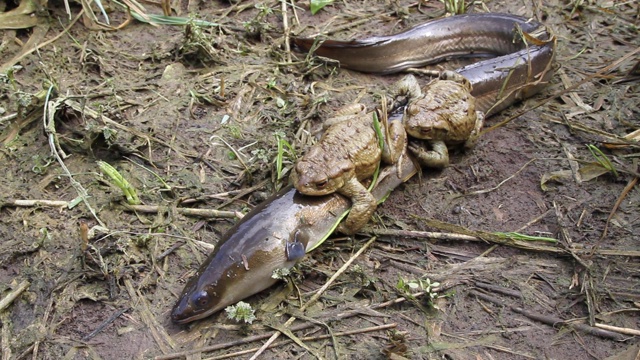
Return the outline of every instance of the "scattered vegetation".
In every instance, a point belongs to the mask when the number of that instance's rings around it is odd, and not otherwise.
[[[413,280],[406,280],[402,278],[399,278],[397,283],[396,288],[410,298],[415,299],[414,293],[417,291],[424,292],[431,303],[435,299],[440,295],[434,289],[440,286],[440,282],[433,282],[428,278]]]
[[[304,357],[314,351],[326,357],[396,358],[575,357],[620,357],[634,329],[637,280],[637,164],[638,84],[630,77],[637,66],[637,5],[632,3],[548,2],[534,10],[501,2],[489,3],[446,0],[439,2],[310,2],[316,16],[310,16],[305,4],[285,2],[201,2],[196,9],[171,8],[156,16],[134,1],[121,1],[122,9],[89,1],[70,5],[71,19],[53,3],[23,0],[19,11],[1,9],[0,28],[14,20],[25,28],[4,30],[0,51],[0,159],[5,173],[0,182],[0,266],[0,338],[2,358],[71,358],[248,356],[237,348],[279,328],[288,338],[267,346],[285,346],[262,357]],[[293,271],[294,285],[275,287],[221,313],[186,327],[171,324],[167,315],[181,289],[214,244],[242,215],[282,186],[297,157],[315,140],[324,116],[345,103],[360,101],[376,107],[372,93],[383,93],[395,78],[357,74],[286,48],[288,37],[318,34],[344,39],[396,30],[434,15],[471,10],[544,14],[558,36],[558,55],[564,70],[540,96],[501,115],[524,114],[498,131],[487,133],[476,149],[455,155],[451,168],[422,172],[423,179],[407,182],[379,209],[373,232],[392,231],[356,253],[364,233],[347,239],[338,235],[312,253]],[[96,161],[108,182],[119,188],[125,198],[112,196],[96,183]],[[146,204],[129,213],[119,204],[139,204],[141,196]],[[559,183],[540,192],[541,178]],[[425,316],[422,299],[437,308]],[[592,24],[606,24],[607,31],[593,31]],[[289,270],[272,274],[279,279],[290,277]],[[212,218],[224,212],[233,220]],[[300,319],[284,322],[291,313]],[[255,337],[241,336],[249,328]]]
[[[333,0],[311,0],[310,3],[310,10],[313,15],[314,15],[323,8],[328,5],[333,3],[335,1]]]
[[[227,313],[227,317],[238,322],[243,322],[249,324],[251,324],[256,318],[254,314],[255,310],[247,303],[241,301],[236,304],[228,307],[224,309]]]
[[[466,13],[467,12],[466,1],[464,0],[440,0],[444,5],[446,13],[453,15],[462,14]]]

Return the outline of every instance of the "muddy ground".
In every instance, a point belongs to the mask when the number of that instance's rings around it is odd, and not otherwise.
[[[270,336],[372,236],[364,232],[350,240],[338,235],[306,257],[292,277],[295,287],[279,284],[247,300],[257,311],[253,325],[240,325],[221,312],[189,326],[172,325],[168,315],[186,282],[216,242],[235,221],[234,212],[244,213],[285,184],[288,173],[276,180],[277,137],[289,141],[300,155],[313,142],[309,134],[339,105],[359,101],[369,104],[401,76],[371,76],[306,61],[304,55],[285,52],[282,3],[277,1],[228,3],[217,1],[172,4],[175,12],[217,22],[219,27],[152,26],[135,21],[119,31],[90,30],[80,21],[71,25],[61,2],[53,1],[39,14],[50,26],[42,41],[60,37],[20,60],[13,72],[0,74],[0,163],[5,174],[0,180],[0,299],[6,301],[0,310],[2,359],[120,359],[249,357],[267,340],[249,341],[260,335]],[[631,330],[640,330],[640,201],[637,139],[612,149],[609,145],[640,127],[639,81],[626,75],[638,61],[640,6],[637,2],[529,0],[508,5],[497,1],[476,2],[469,12],[505,12],[541,19],[557,36],[558,71],[545,92],[488,120],[489,127],[522,112],[521,116],[484,135],[474,150],[454,155],[451,166],[442,171],[426,171],[399,187],[379,209],[371,226],[375,229],[402,230],[379,236],[330,287],[299,323],[313,326],[295,333],[306,349],[282,336],[260,358],[305,358],[402,359],[637,359],[640,347]],[[361,1],[333,3],[312,17],[307,2],[286,5],[287,31],[309,35],[324,32],[341,39],[394,32],[444,14],[442,2]],[[109,162],[131,183],[149,212],[127,210],[122,192],[98,169],[97,160]],[[3,66],[37,30],[3,30],[0,56]],[[514,232],[558,241],[502,241],[489,235],[478,241],[456,239],[456,234],[483,235],[477,232]],[[43,96],[50,83],[56,83],[54,133],[43,128]],[[439,284],[431,294],[410,297],[397,287],[400,278],[406,282],[428,279]],[[616,169],[591,178],[595,157],[586,145],[600,148]],[[182,214],[177,208],[229,210],[229,218],[204,218]],[[452,239],[422,238],[417,230],[451,234]],[[49,138],[58,138],[61,163],[52,153]],[[126,18],[121,10],[113,7],[111,22],[122,23]],[[284,154],[285,173],[292,167],[292,153]],[[615,326],[613,332],[594,332],[596,325]],[[67,206],[85,190],[87,199]],[[147,4],[147,10],[160,14],[160,8]],[[72,3],[72,17],[82,8]],[[0,2],[8,10],[17,4]],[[573,92],[561,93],[579,82]]]

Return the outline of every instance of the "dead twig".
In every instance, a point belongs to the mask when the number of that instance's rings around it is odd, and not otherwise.
[[[253,342],[269,338],[273,335],[268,333],[259,335],[245,337],[239,340],[209,346],[155,357],[154,360],[170,360],[184,357],[195,354],[209,352],[242,345]],[[373,314],[376,310],[392,306],[407,301],[406,297],[399,297],[394,299],[381,303],[345,311],[336,312],[332,311],[318,315],[318,318],[325,319],[331,319],[331,321],[337,321],[364,314]],[[308,329],[319,325],[309,322],[290,327],[294,332]],[[217,325],[217,327],[221,327],[226,330],[233,329],[239,329],[239,326],[231,326],[231,328],[227,325]],[[418,298],[424,295],[426,292],[419,292],[411,295],[414,298]],[[441,288],[433,288],[432,291],[441,291]]]
[[[282,20],[283,24],[284,44],[286,56],[285,57],[288,64],[292,62],[291,56],[291,52],[289,39],[290,35],[290,30],[288,22],[287,0],[280,0],[281,4]]]
[[[19,207],[38,207],[42,206],[53,207],[68,207],[71,202],[60,200],[44,200],[40,199],[32,200],[17,199],[15,200],[8,200],[0,204],[0,207],[8,206]]]
[[[304,304],[299,310],[299,311],[303,312],[310,306],[315,303],[342,273],[346,271],[353,261],[358,257],[375,241],[376,237],[374,236],[339,269],[336,272],[311,298],[311,299]],[[249,360],[254,360],[276,340],[280,336],[281,332],[277,331],[267,341]],[[290,326],[296,319],[295,317],[291,317],[288,321],[283,324],[283,328]]]
[[[142,321],[146,326],[161,351],[166,354],[172,349],[176,347],[176,345],[173,340],[164,329],[164,327],[159,324],[151,311],[150,311],[148,302],[133,286],[133,285],[129,279],[125,279],[124,283],[128,293],[132,300],[132,303],[138,304],[138,310]]]
[[[130,310],[130,308],[126,308],[116,312],[101,324],[94,330],[82,338],[82,341],[87,341],[94,337],[107,327],[107,326],[113,322],[119,317],[126,312]]]
[[[450,240],[473,241],[481,240],[474,236],[454,233],[432,232],[420,231],[404,230],[392,229],[378,228],[366,227],[359,233],[368,234],[392,236],[403,237],[426,238],[437,240]]]
[[[249,194],[263,187],[267,184],[268,180],[265,179],[261,182],[251,187],[247,188],[214,194],[209,195],[205,195],[195,198],[190,198],[179,201],[181,205],[185,205],[194,203],[210,199],[227,200],[221,204],[216,206],[216,209],[220,209]],[[228,196],[234,196],[229,199]]]
[[[441,222],[434,219],[427,219],[415,216],[416,218],[427,223],[428,226],[443,230],[448,231],[452,234],[445,237],[449,240],[480,241],[487,243],[493,243],[531,251],[546,252],[561,254],[588,255],[592,249],[577,248],[573,246],[564,248],[548,246],[534,243],[530,241],[519,240],[511,236],[505,235],[500,235],[493,233],[475,230],[471,230],[457,225]],[[619,256],[640,257],[640,251],[634,250],[620,250],[598,249],[595,254],[603,256]],[[402,230],[398,234],[405,237],[413,237],[417,239],[431,239],[430,234],[442,234],[436,233]],[[385,230],[378,233],[381,234],[386,231],[393,235],[393,230]]]
[[[72,186],[87,208],[99,224],[101,226],[105,228],[107,227],[98,216],[88,200],[89,195],[85,188],[77,181],[75,179],[70,171],[65,164],[64,160],[67,156],[60,146],[58,139],[58,135],[56,131],[55,122],[55,115],[58,110],[65,100],[61,98],[51,102],[50,96],[54,90],[54,86],[50,85],[47,94],[44,106],[43,123],[44,130],[47,136],[51,152],[68,178]]]
[[[617,341],[623,341],[627,339],[626,337],[614,332],[580,323],[575,323],[570,321],[566,321],[556,317],[534,313],[512,305],[509,305],[499,299],[472,289],[470,294],[475,296],[482,300],[488,301],[497,305],[507,307],[513,311],[529,318],[551,326],[555,328],[557,325],[562,325],[594,335]]]
[[[30,282],[29,282],[25,280],[18,285],[1,300],[0,301],[0,312],[4,310],[6,308],[21,294],[30,286]]]
[[[604,228],[602,234],[594,246],[590,255],[592,255],[599,249],[601,242],[606,236],[608,232],[608,227],[612,218],[621,204],[628,194],[638,182],[638,177],[635,177],[629,181],[617,199],[609,215],[606,220]]]
[[[457,197],[472,195],[478,195],[490,192],[496,190],[501,187],[505,183],[513,178],[521,172],[530,164],[539,159],[535,158],[530,160],[526,163],[523,166],[510,176],[505,179],[495,186],[491,188],[475,191],[465,194],[461,195],[457,195]]]
[[[514,290],[491,284],[480,282],[475,282],[474,285],[481,289],[490,291],[492,293],[498,293],[509,296],[519,299],[523,298],[522,292]]]
[[[597,323],[596,322],[595,327],[615,332],[622,334],[633,336],[640,336],[640,330],[636,329],[626,328],[617,327],[604,324]]]
[[[6,73],[12,66],[20,61],[32,53],[54,42],[67,33],[72,26],[77,22],[84,13],[84,10],[81,10],[77,16],[70,22],[68,26],[63,29],[64,30],[51,39],[44,42],[38,44],[29,50],[22,52],[18,55],[12,59],[5,63],[0,66],[0,73]]]
[[[392,329],[397,327],[397,323],[392,323],[390,324],[376,326],[355,330],[350,331],[340,332],[330,335],[331,334],[326,334],[315,336],[309,336],[300,338],[301,341],[315,341],[319,340],[326,339],[332,336],[346,336],[370,332]],[[250,349],[208,358],[210,360],[216,360],[230,358],[234,357],[249,354],[260,349],[256,347]],[[271,344],[268,348],[273,348],[289,344],[293,341],[291,340],[287,340]]]
[[[174,208],[173,210],[181,214],[188,216],[194,216],[206,218],[237,218],[241,219],[243,216],[241,213],[233,211],[225,211],[210,209],[181,208]],[[122,206],[128,210],[137,212],[146,213],[157,213],[162,211],[168,207],[153,205],[131,205],[127,204]]]

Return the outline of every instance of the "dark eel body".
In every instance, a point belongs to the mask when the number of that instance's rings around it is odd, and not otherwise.
[[[472,95],[476,96],[478,109],[488,117],[518,101],[527,98],[540,91],[546,84],[553,73],[551,68],[555,53],[555,42],[545,26],[537,22],[518,16],[507,14],[487,13],[483,14],[467,14],[438,19],[421,24],[395,35],[373,37],[368,39],[347,41],[326,40],[314,51],[316,55],[340,61],[341,67],[367,73],[388,74],[461,57],[488,56],[492,58],[454,70],[469,80],[473,87]],[[309,51],[317,39],[312,38],[295,38],[291,40],[300,51]]]

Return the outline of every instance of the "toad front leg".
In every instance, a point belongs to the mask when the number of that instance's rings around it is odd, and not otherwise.
[[[354,176],[337,191],[341,194],[350,198],[352,202],[352,207],[345,221],[338,227],[338,231],[348,235],[352,235],[364,226],[370,219],[377,206],[377,202],[371,193]]]
[[[471,133],[469,137],[464,144],[464,148],[465,150],[473,148],[477,143],[480,136],[480,133],[484,124],[485,114],[481,111],[476,111],[476,120],[474,128]]]
[[[407,144],[407,134],[404,128],[402,121],[389,121],[385,104],[386,100],[383,99],[383,105],[382,109],[377,109],[377,114],[382,128],[383,136],[383,145],[381,157],[383,163],[393,165],[398,162]]]

